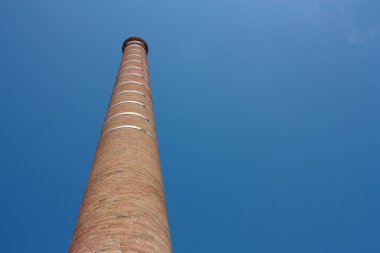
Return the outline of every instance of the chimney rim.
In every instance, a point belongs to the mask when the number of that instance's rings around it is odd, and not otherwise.
[[[145,50],[148,55],[148,45],[146,41],[140,37],[138,36],[132,36],[130,37],[124,41],[123,45],[122,46],[122,53],[124,53],[125,47],[129,44],[134,41],[137,41],[141,43]]]

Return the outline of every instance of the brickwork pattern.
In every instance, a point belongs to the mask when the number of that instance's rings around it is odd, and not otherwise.
[[[70,253],[104,252],[111,253],[172,253],[164,195],[159,156],[156,135],[147,56],[147,47],[144,41],[140,39],[130,39],[123,50],[123,55],[95,156],[70,249]]]

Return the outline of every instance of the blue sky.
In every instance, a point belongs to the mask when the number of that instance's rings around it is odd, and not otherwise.
[[[2,252],[67,252],[71,239],[93,157],[121,57],[121,45],[125,38],[134,35],[142,36],[150,46],[149,58],[156,119],[172,240],[174,253],[245,252],[268,253],[380,253],[380,157],[380,2],[368,0],[281,0],[159,1],[37,0],[33,1],[1,0],[0,5],[0,76],[1,80],[0,177],[1,206],[0,211],[0,239]]]

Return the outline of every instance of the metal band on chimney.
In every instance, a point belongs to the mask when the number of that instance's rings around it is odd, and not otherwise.
[[[110,109],[115,107],[119,105],[128,103],[135,104],[139,105],[145,108],[151,113],[153,114],[152,110],[144,104],[140,102],[131,100],[126,100],[128,101],[122,101],[115,104],[111,106],[110,105]]]
[[[149,118],[148,118],[141,114],[134,112],[121,112],[123,113],[118,113],[111,116],[104,121],[104,125],[105,124],[110,120],[116,117],[121,116],[135,116],[140,117],[144,119],[149,122],[150,122]]]
[[[113,99],[117,96],[122,95],[120,94],[135,93],[143,96],[152,103],[151,99],[142,92],[137,91],[133,90],[126,90],[124,91],[118,92],[118,93],[113,95],[112,98]]]
[[[115,127],[108,130],[103,134],[102,135],[100,138],[101,139],[106,135],[111,132],[119,129],[123,129],[127,128],[136,129],[141,131],[149,135],[152,139],[156,141],[156,139],[155,135],[152,134],[148,131],[140,127],[132,125],[123,125],[121,126]]]

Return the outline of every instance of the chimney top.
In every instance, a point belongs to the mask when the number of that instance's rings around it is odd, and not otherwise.
[[[148,55],[148,45],[145,40],[140,37],[136,36],[132,36],[125,40],[122,46],[122,52],[124,52],[125,47],[129,44],[136,43],[142,45],[145,50]]]

